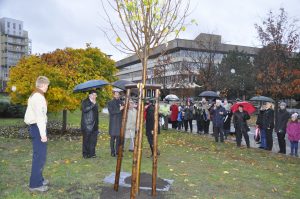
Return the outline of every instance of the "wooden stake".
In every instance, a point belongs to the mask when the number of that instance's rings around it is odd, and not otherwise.
[[[156,189],[157,171],[157,159],[158,145],[157,141],[158,141],[157,137],[158,131],[159,120],[158,116],[159,102],[159,89],[156,89],[155,94],[156,101],[155,105],[154,120],[154,124],[153,141],[153,159],[152,176],[152,196],[156,196]]]
[[[122,117],[122,123],[120,135],[120,140],[118,148],[118,153],[116,169],[115,178],[114,190],[118,192],[120,174],[121,168],[124,144],[124,135],[126,127],[128,112],[129,105],[130,91],[132,89],[127,89],[125,101],[125,105]]]

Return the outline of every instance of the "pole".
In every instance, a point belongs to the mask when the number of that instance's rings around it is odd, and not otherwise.
[[[116,169],[115,178],[114,190],[117,191],[118,191],[119,183],[120,174],[122,161],[122,157],[124,141],[124,134],[126,127],[128,111],[129,104],[130,90],[132,89],[127,89],[125,103],[124,111],[122,117],[122,125],[120,133],[120,142],[118,148],[118,153]]]
[[[136,123],[136,133],[134,146],[133,159],[132,167],[131,186],[131,193],[130,197],[131,199],[135,199],[137,191],[137,186],[136,188],[137,182],[136,184],[137,174],[137,166],[138,160],[137,162],[138,154],[138,150],[140,135],[140,118],[143,118],[143,113],[141,112],[142,98],[143,86],[140,84],[138,84],[139,92],[138,107]]]
[[[153,141],[153,159],[152,176],[152,196],[156,196],[156,188],[157,170],[157,151],[158,142],[157,144],[158,138],[157,140],[158,128],[158,117],[159,99],[159,89],[156,89],[155,92],[155,96],[156,100],[155,107],[154,124]]]

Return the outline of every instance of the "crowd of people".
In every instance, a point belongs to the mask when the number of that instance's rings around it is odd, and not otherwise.
[[[209,103],[204,97],[201,101],[193,103],[188,100],[185,104],[174,101],[168,107],[168,103],[163,103],[160,107],[161,125],[163,129],[168,129],[168,119],[172,124],[172,128],[175,129],[193,132],[193,128],[192,121],[195,120],[197,128],[196,133],[199,134],[209,134],[209,127],[212,122],[213,135],[216,142],[224,142],[227,138],[230,132],[231,124],[233,124],[235,131],[236,143],[237,147],[241,147],[242,137],[244,137],[247,148],[250,148],[250,141],[248,133],[250,128],[247,122],[250,118],[250,116],[241,103],[238,107],[237,111],[233,112],[231,111],[232,104],[226,100],[222,101],[218,99]],[[255,140],[260,144],[259,148],[272,151],[273,145],[273,131],[277,134],[279,149],[278,153],[286,154],[286,134],[288,134],[287,138],[290,142],[291,150],[290,155],[298,157],[298,142],[300,139],[300,123],[298,123],[298,113],[290,114],[286,108],[286,103],[281,102],[279,106],[279,110],[275,118],[274,109],[274,104],[270,102],[267,102],[261,106],[257,115],[256,126],[256,132],[258,132],[259,139]]]
[[[231,104],[226,101],[217,100],[210,104],[204,97],[200,102],[194,103],[188,99],[184,105],[173,101],[171,107],[166,103],[162,104],[159,109],[160,123],[158,130],[160,133],[160,127],[166,130],[168,129],[169,117],[173,129],[188,131],[193,132],[193,120],[196,120],[198,134],[209,134],[209,128],[211,121],[213,128],[213,135],[216,142],[224,142],[230,132],[231,118],[235,129],[237,147],[241,146],[242,135],[244,137],[247,147],[251,147],[248,132],[250,130],[247,122],[250,118],[248,112],[244,109],[243,105],[238,105],[238,110],[233,113],[231,109]],[[32,157],[32,166],[29,187],[29,191],[35,191],[44,192],[48,190],[49,181],[43,177],[43,169],[46,161],[47,151],[47,141],[48,141],[46,128],[47,122],[47,102],[44,95],[47,92],[50,82],[48,78],[44,76],[39,76],[36,81],[36,88],[29,98],[24,121],[29,126],[29,130],[32,141],[33,154]],[[294,113],[290,116],[285,103],[281,103],[279,111],[275,119],[273,104],[269,102],[262,106],[257,117],[256,125],[260,133],[260,148],[268,150],[272,150],[273,142],[273,129],[277,134],[280,149],[279,153],[286,153],[285,136],[287,132],[291,145],[291,150],[290,155],[298,157],[298,143],[300,139],[300,121],[298,124],[298,114]],[[81,121],[81,129],[83,137],[82,142],[82,154],[83,158],[96,158],[95,148],[97,144],[97,137],[99,133],[99,112],[97,102],[97,92],[91,89],[87,98],[82,101],[81,108],[82,112]],[[122,123],[122,115],[124,108],[124,103],[120,98],[120,92],[114,91],[112,100],[108,102],[110,146],[111,156],[115,157],[118,153],[120,142],[120,135]],[[134,146],[134,139],[136,132],[136,119],[137,113],[135,101],[130,100],[127,120],[125,132],[125,143],[129,142],[129,151],[133,152]],[[145,105],[145,112],[143,116],[145,121],[146,136],[153,156],[153,143],[154,119],[155,114],[154,101],[148,100]]]

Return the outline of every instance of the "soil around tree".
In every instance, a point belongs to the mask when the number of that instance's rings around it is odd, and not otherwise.
[[[151,188],[152,186],[152,175],[151,175],[147,173],[141,173],[140,176],[140,187],[147,187]],[[158,177],[157,176],[156,185],[157,189],[163,189],[167,187],[169,184],[170,186],[169,182],[166,181]],[[131,176],[128,177],[124,179],[126,180],[124,180],[126,184],[131,184]]]

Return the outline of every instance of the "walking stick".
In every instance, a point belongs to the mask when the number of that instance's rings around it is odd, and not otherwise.
[[[118,191],[119,183],[120,174],[122,161],[124,142],[124,134],[126,127],[128,112],[129,103],[130,91],[132,89],[127,89],[125,103],[124,111],[122,117],[122,124],[120,134],[120,140],[118,148],[118,153],[116,169],[115,178],[114,190],[117,191]]]

